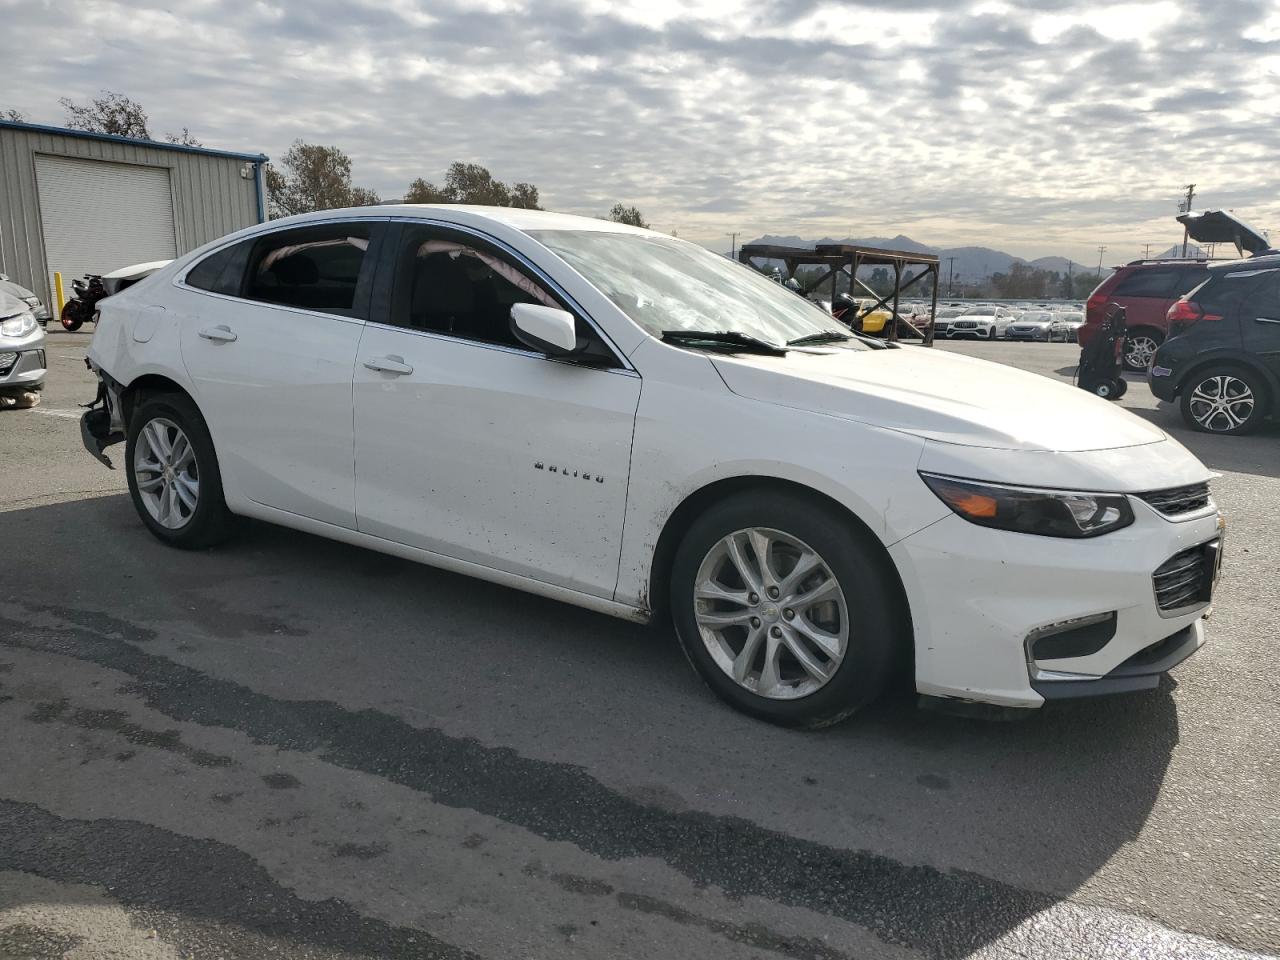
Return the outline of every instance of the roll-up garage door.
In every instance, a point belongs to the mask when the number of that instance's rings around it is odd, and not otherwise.
[[[39,201],[51,292],[53,272],[62,272],[66,294],[69,298],[71,280],[89,273],[102,274],[137,263],[175,258],[176,246],[170,177],[168,168],[40,155],[35,158]]]

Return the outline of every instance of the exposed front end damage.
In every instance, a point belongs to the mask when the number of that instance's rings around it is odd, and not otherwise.
[[[97,394],[82,416],[80,422],[82,443],[91,455],[110,469],[114,469],[114,465],[104,451],[107,447],[125,440],[125,428],[122,403],[122,386],[107,374],[95,366],[90,360],[86,359],[86,365],[97,377],[99,382]]]

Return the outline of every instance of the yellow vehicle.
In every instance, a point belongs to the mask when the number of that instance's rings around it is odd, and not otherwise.
[[[884,333],[892,318],[892,312],[884,307],[872,310],[876,301],[869,298],[857,299],[858,315],[861,320],[861,332],[870,335],[879,335]]]

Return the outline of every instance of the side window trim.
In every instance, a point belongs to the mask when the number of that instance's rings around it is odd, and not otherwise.
[[[373,298],[370,322],[402,330],[410,329],[393,322],[390,314],[392,291],[394,287],[396,262],[404,235],[411,227],[425,227],[464,234],[475,238],[494,248],[561,300],[576,317],[586,323],[614,358],[615,366],[599,368],[636,373],[635,369],[617,345],[572,295],[534,263],[502,241],[476,228],[450,222],[420,217],[391,217],[387,232],[388,238],[384,243],[378,270],[382,282]],[[432,331],[412,331],[467,343],[541,357],[539,353]]]

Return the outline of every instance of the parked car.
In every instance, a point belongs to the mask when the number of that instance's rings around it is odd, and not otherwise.
[[[1106,307],[1113,302],[1126,307],[1128,330],[1124,362],[1127,369],[1145,372],[1156,350],[1169,334],[1167,315],[1174,302],[1207,279],[1210,262],[1204,258],[1179,260],[1138,260],[1119,267],[1094,290],[1086,303],[1084,324],[1079,331],[1080,342],[1085,345],[1101,328]],[[1178,216],[1178,220],[1186,225],[1190,239],[1199,242],[1236,242],[1241,253],[1259,254],[1268,249],[1268,241],[1261,233],[1226,211],[1204,211]]]
[[[49,309],[34,292],[20,285],[4,274],[0,274],[0,292],[5,293],[23,302],[32,312],[38,323],[42,326],[47,326],[51,316]]]
[[[970,338],[993,340],[1003,339],[1013,318],[1007,308],[996,306],[975,306],[966,310],[949,325],[947,336],[952,339]]]
[[[31,407],[38,403],[46,374],[45,334],[28,303],[0,289],[0,408]]]
[[[139,518],[158,539],[176,547],[207,547],[227,535],[232,514],[254,517],[639,621],[670,616],[691,663],[717,695],[756,718],[804,728],[834,723],[871,701],[903,667],[921,694],[1033,709],[1052,699],[1155,687],[1160,674],[1200,648],[1221,538],[1206,467],[1158,427],[1060,382],[969,357],[866,340],[755,271],[683,240],[617,223],[522,209],[403,205],[326,211],[254,226],[189,254],[103,303],[88,356],[102,386],[81,427],[87,448],[99,458],[123,440],[122,464]]]
[[[1053,339],[1060,339],[1064,342],[1077,342],[1079,338],[1079,332],[1085,324],[1085,318],[1083,312],[1062,312],[1054,316],[1054,323],[1055,331],[1053,335]]]
[[[965,308],[953,306],[939,306],[935,315],[935,338],[943,338],[947,336],[951,323],[965,312]]]
[[[1243,434],[1253,432],[1276,413],[1280,389],[1280,255],[1211,265],[1208,280],[1175,303],[1169,312],[1171,335],[1157,350],[1147,376],[1152,391],[1161,400],[1180,403],[1183,419],[1193,429],[1220,434]]]
[[[1053,314],[1046,312],[1028,311],[1021,314],[1007,326],[1007,338],[1011,340],[1026,340],[1048,342],[1054,338],[1055,319]]]

